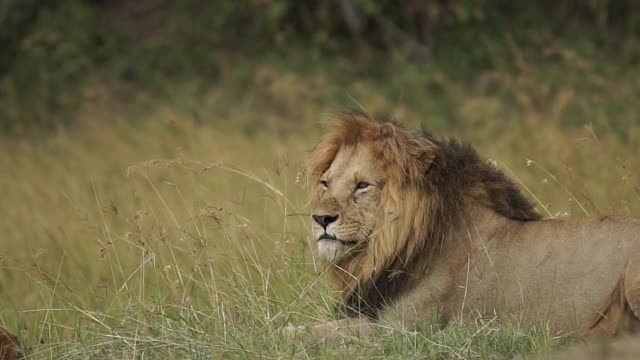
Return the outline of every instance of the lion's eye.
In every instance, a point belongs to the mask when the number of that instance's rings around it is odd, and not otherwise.
[[[327,181],[325,180],[321,180],[320,183],[323,186],[321,187],[328,188],[329,185]]]
[[[356,188],[357,189],[364,189],[368,187],[369,187],[370,184],[366,182],[361,181],[357,183]]]

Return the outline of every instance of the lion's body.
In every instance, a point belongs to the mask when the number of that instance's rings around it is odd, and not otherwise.
[[[574,331],[584,336],[633,330],[639,322],[632,312],[640,308],[640,299],[629,298],[632,293],[640,294],[640,256],[640,224],[636,219],[605,218],[576,221],[542,220],[521,223],[499,218],[489,219],[485,217],[482,222],[469,224],[470,234],[459,234],[467,243],[444,248],[432,271],[424,275],[412,291],[408,292],[387,311],[386,320],[391,321],[399,315],[405,320],[427,319],[430,314],[437,314],[441,321],[467,314],[503,317],[524,326],[549,326],[556,332],[569,333]]]
[[[543,220],[513,183],[492,164],[481,160],[469,145],[436,138],[424,131],[407,129],[394,121],[375,121],[365,114],[345,113],[339,115],[329,133],[311,154],[307,167],[312,184],[313,228],[320,254],[329,264],[332,282],[343,297],[338,309],[346,319],[311,327],[311,337],[338,336],[355,329],[366,332],[378,321],[404,324],[437,317],[442,321],[478,314],[513,320],[525,326],[550,326],[554,331],[567,333],[575,331],[582,335],[613,334],[621,330],[635,330],[640,312],[640,219],[608,217],[575,221]]]

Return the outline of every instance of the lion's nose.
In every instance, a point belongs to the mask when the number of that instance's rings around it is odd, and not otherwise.
[[[334,222],[338,219],[338,215],[333,216],[331,215],[312,215],[312,217],[316,223],[320,225],[324,228],[325,228],[330,224]]]

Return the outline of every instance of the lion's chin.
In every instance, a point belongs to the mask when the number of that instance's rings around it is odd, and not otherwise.
[[[329,262],[333,262],[337,259],[344,255],[349,247],[338,240],[323,239],[318,241],[317,246],[319,256],[324,260]]]

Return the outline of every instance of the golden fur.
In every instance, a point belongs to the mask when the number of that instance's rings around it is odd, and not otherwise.
[[[584,336],[635,329],[640,308],[640,223],[635,219],[606,218],[572,222],[542,220],[532,205],[505,175],[488,162],[481,160],[470,145],[437,138],[425,131],[409,129],[392,120],[376,120],[363,113],[339,113],[331,124],[328,133],[310,154],[306,168],[312,187],[313,216],[330,216],[331,224],[313,223],[315,234],[326,234],[327,240],[317,242],[341,255],[328,258],[332,283],[343,297],[338,309],[345,320],[315,326],[309,331],[313,337],[340,336],[348,322],[366,333],[376,321],[391,321],[401,313],[403,321],[430,320],[435,309],[439,319],[445,322],[459,315],[495,313],[505,318],[518,320],[524,325],[543,322],[560,332],[577,331]],[[369,178],[362,186],[359,178]]]

